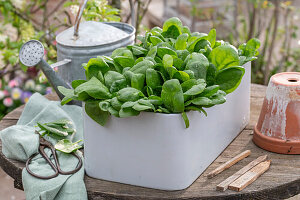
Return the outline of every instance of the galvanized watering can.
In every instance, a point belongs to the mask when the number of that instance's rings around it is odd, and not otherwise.
[[[57,44],[57,56],[58,62],[51,65],[51,66],[43,59],[44,53],[44,48],[41,42],[34,40],[30,40],[23,45],[20,50],[19,56],[21,63],[28,67],[38,65],[43,72],[58,95],[61,99],[64,97],[57,89],[58,86],[63,86],[67,88],[71,88],[70,84],[73,80],[80,79],[85,79],[84,69],[81,64],[88,62],[90,58],[102,55],[111,55],[112,51],[118,48],[133,44],[135,36],[135,28],[128,24],[116,22],[101,23],[101,22],[90,21],[82,22],[79,28],[79,23],[86,1],[82,5],[76,18],[76,22],[74,26],[58,34],[56,38]],[[58,67],[58,74],[53,69],[54,67]],[[80,104],[77,102],[73,102],[73,104]]]

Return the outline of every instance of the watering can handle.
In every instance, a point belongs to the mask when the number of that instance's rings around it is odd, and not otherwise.
[[[79,26],[83,11],[84,10],[88,0],[84,0],[84,2],[82,3],[76,16],[74,28],[74,38],[76,38],[80,35],[78,35]]]

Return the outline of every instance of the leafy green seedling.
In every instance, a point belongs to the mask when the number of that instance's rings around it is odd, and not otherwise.
[[[68,154],[76,151],[81,148],[82,148],[82,146],[78,144],[78,143],[82,141],[83,140],[80,140],[76,142],[72,143],[70,140],[66,139],[63,139],[59,141],[55,144],[54,148],[57,150]]]
[[[69,134],[73,134],[77,131],[74,128],[72,121],[71,121],[67,119],[61,119],[51,122],[43,123],[43,124],[38,122],[37,125],[40,129],[40,131],[39,131],[42,136],[47,135],[51,137],[58,138],[65,137],[69,135]]]

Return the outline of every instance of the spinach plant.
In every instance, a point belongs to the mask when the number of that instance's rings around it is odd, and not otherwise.
[[[79,149],[83,147],[77,143],[83,141],[81,140],[73,143],[68,139],[65,138],[69,135],[73,135],[72,136],[76,133],[76,131],[73,124],[71,120],[65,119],[60,119],[52,122],[44,123],[43,124],[38,122],[37,125],[40,129],[38,132],[41,136],[45,136],[46,135],[52,138],[59,140],[55,145],[55,149],[61,151],[65,153],[70,153],[74,152]]]
[[[71,153],[77,151],[77,150],[82,148],[82,146],[77,143],[82,142],[82,140],[80,140],[76,142],[72,143],[70,140],[66,139],[61,139],[63,140],[59,140],[54,146],[56,150],[66,153]]]
[[[191,110],[202,112],[206,115],[205,108],[224,103],[226,99],[226,94],[233,92],[239,85],[246,70],[241,66],[257,58],[260,41],[254,38],[241,45],[238,49],[226,42],[216,40],[216,30],[212,29],[208,34],[196,32],[191,33],[188,27],[184,26],[178,18],[174,17],[169,19],[164,23],[163,28],[156,27],[152,29],[143,36],[139,36],[140,43],[117,49],[112,53],[111,57],[101,56],[89,60],[84,66],[87,80],[76,80],[72,82],[73,90],[59,87],[59,91],[65,95],[61,103],[65,104],[73,99],[85,102],[85,109],[87,114],[98,123],[104,126],[110,115],[118,117],[138,116],[141,111],[147,111],[161,113],[181,113],[187,128],[189,124],[186,112]]]
[[[42,123],[44,124],[37,122],[37,126],[40,128],[39,132],[42,136],[47,135],[55,139],[60,139],[66,137],[66,136],[74,134],[76,131],[74,128],[73,124],[70,120],[66,119],[62,119],[51,122],[45,123]]]

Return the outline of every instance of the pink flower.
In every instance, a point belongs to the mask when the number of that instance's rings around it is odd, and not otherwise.
[[[13,105],[13,101],[12,98],[8,97],[3,100],[3,104],[7,107],[9,107]]]
[[[9,96],[10,95],[8,91],[6,90],[3,91],[3,92],[5,96]]]
[[[8,85],[10,88],[17,87],[19,85],[17,81],[13,79],[14,80],[10,80],[8,84]]]
[[[56,46],[57,42],[55,39],[53,42],[52,40],[52,44]]]

